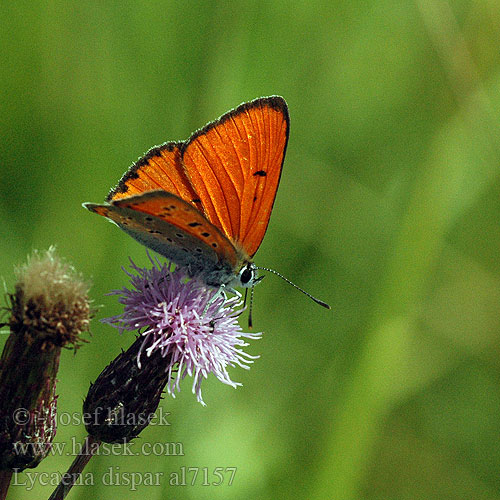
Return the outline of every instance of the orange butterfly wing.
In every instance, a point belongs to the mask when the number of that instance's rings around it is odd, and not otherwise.
[[[279,182],[289,134],[289,117],[286,103],[282,97],[274,96],[258,99],[241,105],[197,132],[182,146],[182,159],[188,176],[201,202],[207,218],[251,257],[256,253],[266,231]]]
[[[200,208],[200,203],[190,181],[187,176],[182,163],[180,147],[183,143],[169,142],[157,147],[152,148],[125,173],[117,185],[108,195],[106,201],[113,202],[150,191],[161,190],[174,194]]]
[[[289,134],[289,116],[285,100],[277,95],[258,99],[241,105],[193,134],[187,142],[172,142],[153,148],[127,171],[113,190],[108,194],[107,201],[113,203],[151,191],[162,190],[174,194],[195,207],[238,248],[242,248],[249,257],[253,256],[260,245],[266,231],[279,182]]]

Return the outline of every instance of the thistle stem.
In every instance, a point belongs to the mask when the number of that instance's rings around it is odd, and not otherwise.
[[[10,484],[13,473],[13,471],[11,470],[4,470],[0,471],[0,500],[5,500]]]
[[[92,456],[96,453],[101,442],[88,434],[83,443],[80,453],[78,454],[68,470],[63,476],[60,483],[49,498],[49,500],[63,500],[69,492],[72,487],[75,483]]]

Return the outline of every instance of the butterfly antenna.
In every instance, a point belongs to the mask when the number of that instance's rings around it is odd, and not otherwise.
[[[257,267],[257,270],[258,269],[273,273],[298,290],[318,304],[328,309],[332,308],[326,303],[316,298],[295,284],[278,272],[272,269],[263,267]]]
[[[248,288],[245,288],[245,293],[243,301],[243,310],[246,306],[247,298],[248,291]]]
[[[253,306],[254,286],[251,287],[250,298],[249,308],[248,325],[248,326],[250,330],[253,326],[252,313]],[[248,288],[246,289],[245,298],[245,303],[248,290]]]

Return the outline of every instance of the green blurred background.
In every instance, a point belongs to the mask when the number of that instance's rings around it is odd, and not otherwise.
[[[495,0],[333,1],[238,1],[226,2],[59,2],[47,1],[1,3],[0,274],[12,291],[14,270],[34,248],[45,249],[52,245],[93,283],[92,298],[100,307],[89,343],[77,352],[63,352],[58,387],[60,413],[78,415],[90,381],[134,338],[131,333],[122,336],[97,320],[120,312],[115,298],[104,294],[127,283],[121,268],[131,255],[137,263],[146,264],[145,249],[115,227],[81,208],[82,201],[100,202],[130,164],[154,144],[188,137],[192,131],[242,102],[272,93],[286,97],[291,114],[291,135],[282,179],[269,229],[255,262],[274,268],[333,306],[326,311],[271,275],[256,290],[254,308],[256,329],[266,333],[248,349],[260,357],[249,371],[233,369],[230,375],[244,386],[235,390],[212,379],[204,382],[205,409],[197,403],[186,380],[177,399],[166,396],[161,405],[171,425],[146,428],[133,447],[139,453],[143,443],[182,443],[184,456],[97,456],[88,464],[96,485],[74,488],[69,498],[219,499],[224,498],[385,499],[500,499],[500,6]],[[232,486],[202,486],[201,473],[194,486],[169,486],[169,478],[183,467],[238,467]],[[115,472],[164,473],[159,487],[101,484],[110,467]],[[50,456],[34,472],[63,472],[72,460],[70,448],[65,456]],[[59,425],[57,442],[81,441],[86,433],[82,425]],[[9,498],[45,498],[53,488],[37,484],[28,494],[25,486],[12,487]]]

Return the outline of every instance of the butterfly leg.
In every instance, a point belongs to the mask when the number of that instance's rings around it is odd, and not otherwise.
[[[205,306],[203,311],[203,315],[205,315],[209,308],[214,302],[221,294],[224,298],[224,302],[221,304],[219,309],[223,307],[224,303],[227,299],[226,291],[230,292],[237,296],[238,300],[242,298],[242,294],[237,290],[226,286],[223,284],[219,286],[216,292],[207,302]]]
[[[220,285],[216,292],[207,302],[204,308],[202,315],[203,316],[207,313],[208,309],[220,295],[224,295],[224,299],[226,299],[225,293],[224,291],[225,285],[221,284],[223,285]]]

